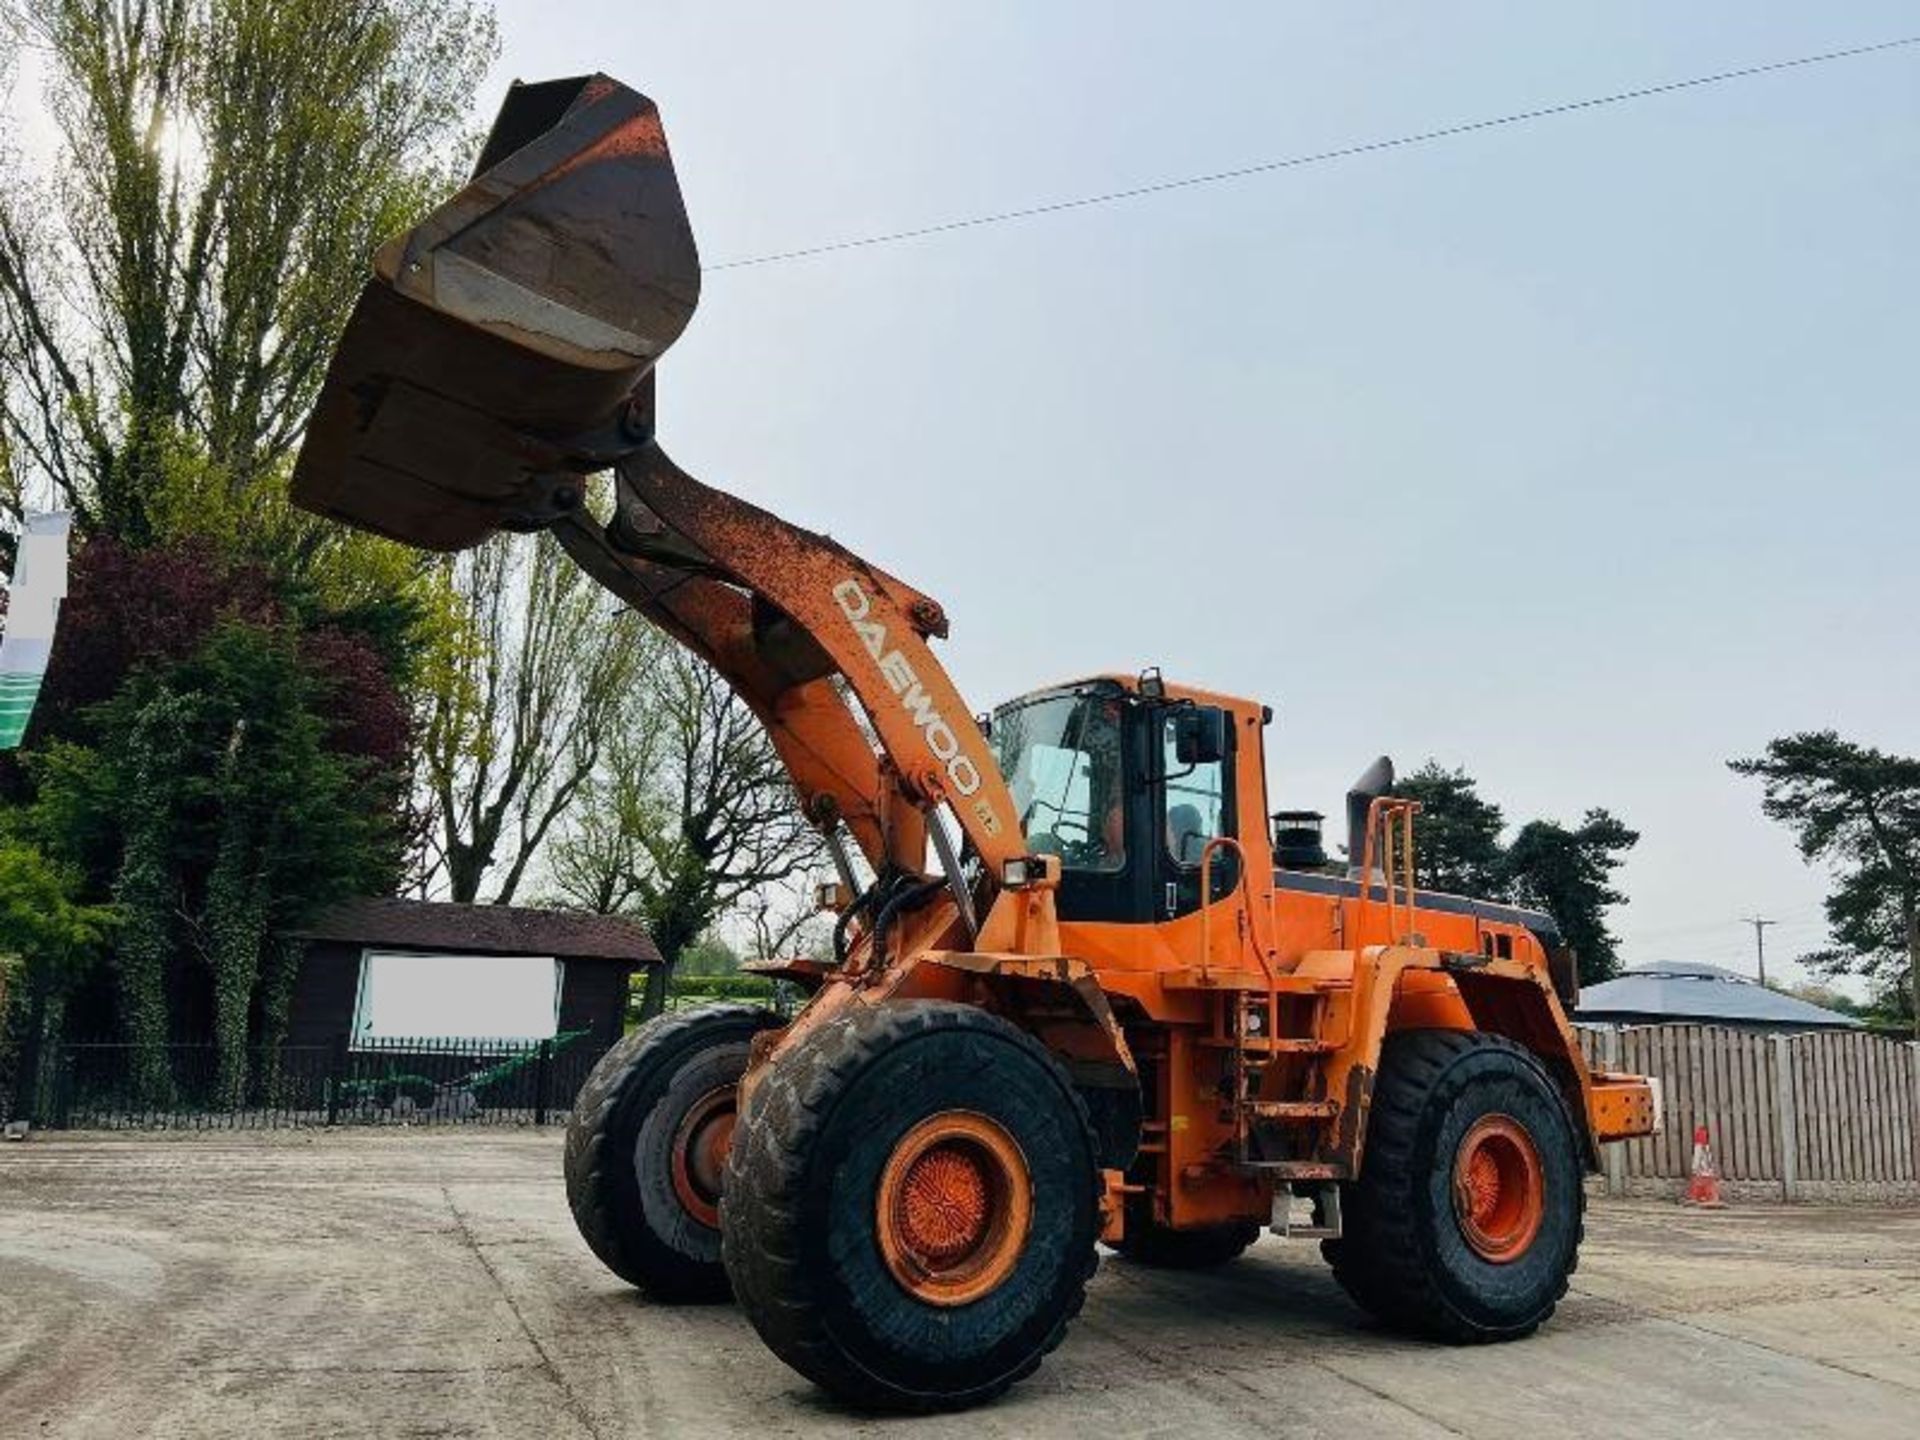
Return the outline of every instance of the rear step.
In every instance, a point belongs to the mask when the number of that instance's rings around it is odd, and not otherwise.
[[[1340,1047],[1335,1043],[1313,1038],[1284,1037],[1270,1040],[1257,1036],[1249,1036],[1239,1042],[1229,1037],[1206,1036],[1197,1042],[1203,1047],[1231,1049],[1254,1055],[1328,1054]]]
[[[1288,1188],[1277,1188],[1274,1193],[1269,1231],[1283,1238],[1300,1239],[1338,1239],[1342,1237],[1343,1223],[1340,1186],[1336,1183],[1324,1182],[1313,1185],[1309,1194],[1298,1193]],[[1304,1205],[1308,1213],[1298,1213]]]
[[[1236,1163],[1236,1169],[1263,1175],[1277,1181],[1338,1181],[1350,1178],[1344,1166],[1335,1162],[1292,1160],[1248,1160]]]
[[[1253,1100],[1246,1102],[1246,1112],[1255,1119],[1294,1123],[1311,1122],[1334,1118],[1339,1112],[1340,1104],[1336,1099],[1297,1101],[1267,1101]]]

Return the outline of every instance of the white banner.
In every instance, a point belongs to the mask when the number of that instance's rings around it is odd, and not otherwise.
[[[8,607],[0,649],[0,749],[16,749],[26,728],[45,674],[60,607],[66,593],[71,512],[58,511],[28,515],[18,543],[16,562],[8,590]]]

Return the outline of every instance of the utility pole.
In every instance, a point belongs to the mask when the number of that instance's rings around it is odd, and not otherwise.
[[[1774,920],[1758,917],[1743,917],[1745,923],[1753,924],[1755,936],[1759,983],[1764,987],[1766,983],[1766,977],[1764,953],[1764,928],[1778,923]]]

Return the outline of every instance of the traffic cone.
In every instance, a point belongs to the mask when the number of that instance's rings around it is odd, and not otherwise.
[[[1707,1125],[1699,1124],[1694,1129],[1691,1178],[1685,1201],[1688,1205],[1705,1209],[1726,1209],[1719,1190],[1720,1174],[1712,1158]]]

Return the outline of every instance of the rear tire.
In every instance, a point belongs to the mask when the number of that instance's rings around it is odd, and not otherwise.
[[[714,1005],[655,1017],[618,1042],[596,1065],[578,1095],[566,1136],[564,1165],[569,1206],[588,1248],[615,1274],[659,1299],[671,1301],[722,1301],[731,1293],[720,1257],[717,1206],[723,1147],[733,1114],[732,1090],[744,1072],[752,1035],[783,1022],[771,1012],[737,1005]]]
[[[777,1055],[757,1080],[731,1153],[722,1210],[725,1264],[744,1310],[768,1346],[795,1370],[847,1402],[867,1408],[915,1411],[953,1409],[986,1401],[1034,1371],[1080,1309],[1096,1260],[1100,1189],[1096,1142],[1084,1104],[1054,1058],[1028,1034],[974,1006],[914,1000],[857,1007]]]
[[[1527,1336],[1551,1315],[1576,1265],[1585,1202],[1576,1133],[1560,1092],[1534,1055],[1500,1036],[1454,1031],[1409,1031],[1388,1037],[1376,1085],[1361,1178],[1346,1189],[1343,1238],[1322,1243],[1337,1280],[1356,1303],[1390,1325],[1459,1344],[1504,1340]]]

